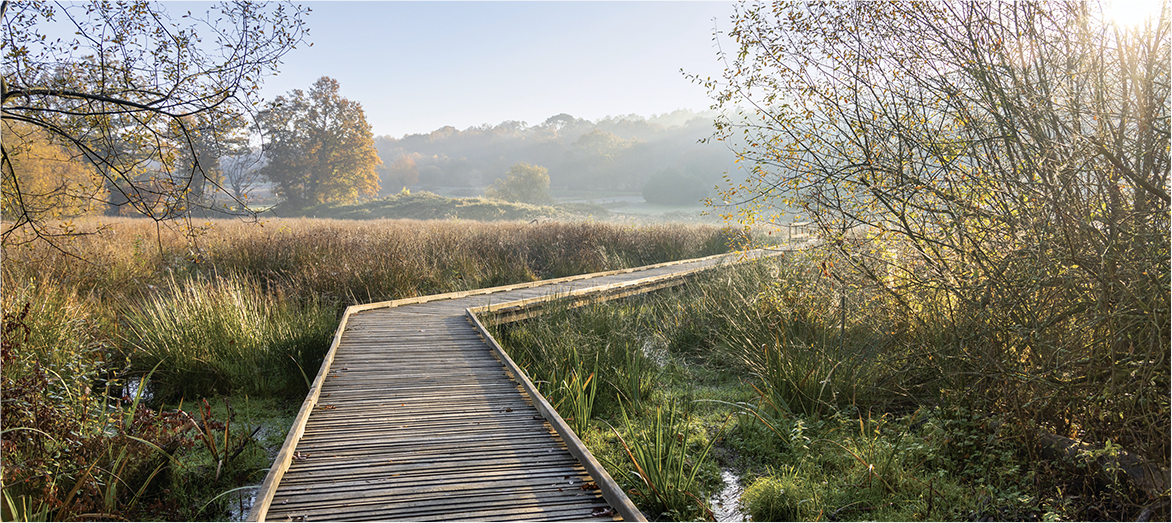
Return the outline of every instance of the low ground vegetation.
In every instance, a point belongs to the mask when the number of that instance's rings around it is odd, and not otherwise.
[[[1105,419],[1135,416],[1161,421],[1140,427],[1119,423],[1114,433],[1100,427],[1070,428],[1075,419],[1059,414],[1049,416],[971,385],[973,367],[1010,386],[1032,385],[1039,396],[1068,397],[1111,377],[1107,372],[1076,381],[1048,380],[1050,369],[1038,368],[1021,375],[998,377],[989,351],[955,352],[948,339],[955,334],[901,319],[879,289],[835,273],[832,257],[813,251],[710,273],[676,290],[558,313],[518,323],[495,326],[497,338],[572,424],[586,428],[578,433],[649,517],[664,520],[693,520],[711,517],[707,500],[721,484],[720,469],[736,471],[745,487],[742,509],[756,521],[803,520],[1108,520],[1168,517],[1168,492],[1143,492],[1116,471],[1106,473],[1094,463],[1100,454],[1121,453],[1119,442],[1167,473],[1168,463],[1159,443],[1169,423],[1168,382],[1136,389],[1126,404],[1108,402],[1092,405]],[[1056,433],[1077,438],[1095,434],[1093,450],[1055,459],[1042,443],[1042,435]],[[1148,362],[1141,374],[1167,376],[1167,359]],[[589,396],[578,393],[587,375],[598,386]]]
[[[214,220],[160,231],[150,220],[94,219],[69,224],[78,234],[62,242],[64,252],[40,243],[6,245],[3,254],[2,438],[3,484],[0,520],[209,520],[239,517],[249,485],[259,484],[319,366],[343,308],[352,304],[471,289],[650,264],[724,252],[737,234],[710,226],[664,226],[637,228],[591,223],[485,223],[458,221],[397,221],[269,220],[256,224]]]

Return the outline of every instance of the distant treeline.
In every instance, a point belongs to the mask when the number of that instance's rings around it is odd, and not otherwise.
[[[512,164],[523,162],[548,168],[551,189],[622,191],[643,191],[650,179],[676,183],[652,183],[650,189],[655,192],[665,187],[670,194],[653,194],[661,202],[694,203],[720,181],[724,173],[735,169],[733,154],[720,143],[699,143],[712,135],[714,114],[701,114],[681,110],[649,118],[633,115],[606,118],[593,122],[562,113],[530,127],[526,122],[508,121],[492,126],[487,124],[462,130],[447,126],[426,134],[376,137],[375,144],[384,163],[380,170],[383,194],[396,192],[406,186],[479,188],[503,177]]]

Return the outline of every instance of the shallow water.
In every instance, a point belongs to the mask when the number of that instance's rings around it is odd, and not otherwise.
[[[724,484],[724,488],[710,499],[710,502],[716,522],[738,522],[749,521],[748,516],[740,511],[739,499],[744,490],[740,483],[738,475],[730,469],[723,469],[721,473]]]
[[[139,394],[139,390],[142,384],[142,378],[129,378],[123,388],[122,395],[128,397],[132,400]],[[142,396],[140,399],[141,402],[148,403],[153,400],[153,394],[148,387],[148,389],[142,390]]]
[[[238,492],[232,495],[228,504],[229,517],[228,521],[245,521],[253,505],[256,501],[256,495],[259,490],[259,485]]]

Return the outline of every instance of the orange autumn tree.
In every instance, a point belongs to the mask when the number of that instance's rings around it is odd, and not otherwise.
[[[7,217],[22,217],[26,220],[39,222],[74,217],[101,212],[105,207],[108,196],[103,177],[81,156],[67,147],[53,141],[47,132],[32,125],[5,120],[0,127],[0,138],[6,144],[14,175],[3,177],[2,202],[1,212]]]
[[[349,202],[376,196],[379,190],[378,168],[382,163],[374,146],[373,135],[360,104],[340,96],[340,83],[328,77],[321,77],[307,92],[297,89],[270,102],[258,115],[257,121],[264,135],[264,155],[267,163],[260,173],[275,184],[275,191],[289,207],[296,209],[329,202]]]

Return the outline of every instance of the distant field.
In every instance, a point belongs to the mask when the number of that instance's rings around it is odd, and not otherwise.
[[[695,205],[662,205],[647,203],[638,192],[566,191],[551,191],[554,201],[553,205],[537,205],[499,201],[478,196],[481,191],[474,188],[436,188],[436,192],[416,191],[409,194],[397,194],[362,203],[345,205],[325,204],[293,212],[277,206],[270,209],[275,216],[366,220],[374,219],[465,220],[488,221],[606,221],[631,224],[672,223],[723,223],[717,213],[704,214],[711,210],[698,201]]]
[[[407,194],[398,194],[357,204],[324,204],[297,211],[290,211],[277,206],[271,211],[279,217],[303,217],[359,220],[380,219],[507,221],[546,221],[553,220],[568,221],[597,220],[606,218],[610,213],[606,208],[595,205],[576,203],[549,205],[536,205],[507,202],[479,197],[447,197],[424,191]]]

